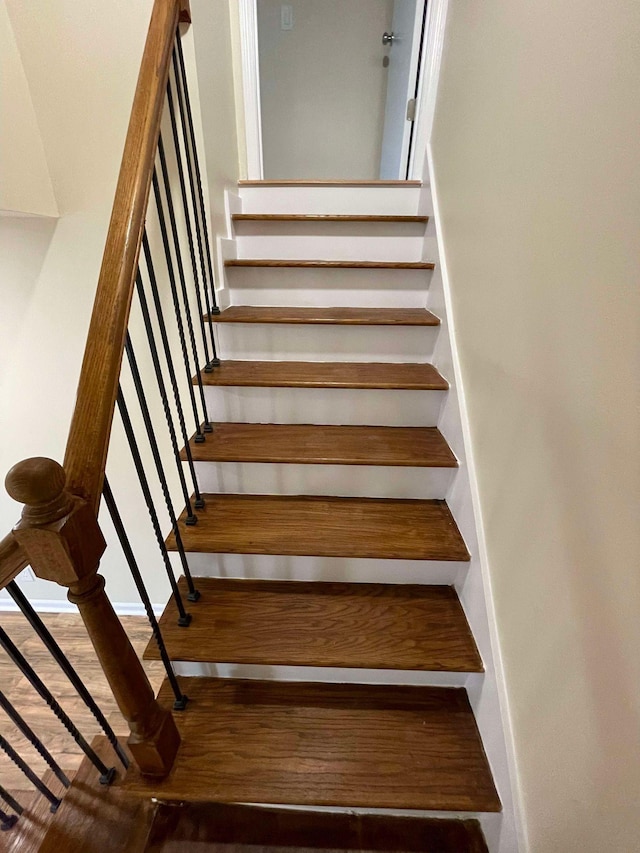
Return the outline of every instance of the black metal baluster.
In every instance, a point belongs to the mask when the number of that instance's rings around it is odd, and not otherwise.
[[[22,734],[31,744],[47,764],[62,784],[67,788],[70,786],[70,781],[53,757],[35,733],[1,690],[0,693],[0,706],[16,726]]]
[[[195,588],[187,560],[178,521],[174,510],[172,501],[150,415],[142,382],[129,333],[127,332],[125,343],[125,348],[131,371],[154,461],[176,542],[177,549],[189,591],[187,598],[191,601],[196,601],[200,598],[200,594]]]
[[[179,236],[177,226],[163,141],[160,133],[158,144],[158,148],[168,209],[177,263],[182,295],[192,351],[201,404],[204,417],[204,432],[212,432],[213,428],[210,423],[200,368],[190,302],[188,295],[183,263]],[[183,355],[185,362],[194,411],[196,410],[188,358],[185,345],[183,345]],[[180,305],[174,301],[179,329],[182,329],[182,323]],[[196,443],[206,439],[201,435],[198,418],[196,412]],[[181,333],[181,343],[183,337]]]
[[[107,478],[105,476],[103,486],[103,495],[116,532],[139,594],[143,603],[167,676],[175,696],[173,709],[177,711],[184,710],[189,698],[182,692],[174,672],[147,590],[134,554]]]
[[[143,238],[143,246],[148,272],[152,295],[166,361],[169,372],[179,424],[184,444],[185,452],[193,484],[196,509],[204,509],[204,502],[200,493],[186,427],[178,384],[173,363],[173,358],[169,341],[155,271],[146,231]],[[186,356],[186,344],[183,331],[175,279],[162,207],[156,173],[154,169],[153,182],[166,257],[174,306],[176,313],[183,352]],[[189,387],[192,391],[191,376],[188,376]],[[139,289],[143,287],[140,282]]]
[[[0,735],[0,747],[33,785],[51,804],[50,811],[54,814],[59,806],[61,801],[40,779],[24,760],[2,735]]]
[[[194,514],[181,460],[180,452],[162,371],[145,292],[139,270],[136,276],[136,285],[144,323],[159,391],[166,420],[179,478],[187,513],[185,522],[189,527],[197,524],[197,516]],[[149,253],[148,266],[150,262],[150,253],[145,233],[144,240],[145,254]],[[170,364],[171,355],[169,351],[167,358]]]
[[[164,541],[156,509],[153,500],[135,435],[121,387],[119,387],[117,399],[117,403],[132,456],[133,460],[157,541],[165,567],[166,572],[179,615],[178,626],[187,627],[191,621],[191,615],[186,612]]]
[[[196,234],[205,301],[207,312],[206,322],[209,328],[210,339],[214,360],[213,364],[219,364],[217,357],[215,339],[213,331],[213,325],[210,321],[211,315],[220,313],[214,302],[213,308],[209,296],[210,291],[205,264],[203,245],[203,238],[196,196],[196,180],[194,176],[193,163],[190,148],[189,138],[187,134],[187,120],[176,52],[174,48],[173,59],[174,77],[178,102],[187,168],[187,173],[189,177],[190,194],[193,209]],[[211,290],[213,290],[213,282],[211,282]],[[208,242],[207,238],[207,254],[208,252]]]
[[[23,814],[24,809],[18,801],[5,789],[0,784],[0,798],[3,800],[19,815]]]
[[[129,767],[129,759],[103,713],[93,698],[80,677],[40,617],[33,608],[14,580],[7,585],[6,589],[42,642],[99,724],[125,769]]]
[[[18,819],[17,815],[9,815],[0,808],[0,831],[7,831],[11,829],[16,823]]]
[[[184,94],[195,172],[200,208],[200,212],[204,234],[204,242],[206,251],[212,302],[212,308],[210,313],[216,314],[220,313],[217,303],[210,249],[208,228],[205,211],[204,197],[196,143],[190,99],[180,35],[178,30],[176,37],[177,49],[183,90]]]
[[[194,280],[200,327],[206,363],[204,368],[204,372],[212,372],[214,367],[220,362],[214,352],[214,359],[210,358],[205,326],[204,313],[200,288],[200,281],[195,252],[191,222],[191,216],[187,196],[179,137],[170,79],[167,83],[167,100],[169,109],[174,147],[182,201],[185,218],[190,258]],[[206,289],[206,281],[202,284]]]
[[[53,712],[88,758],[100,772],[100,783],[106,785],[111,784],[115,775],[115,768],[107,768],[106,766],[81,734],[72,721],[23,655],[11,640],[4,629],[0,627],[0,644],[11,659],[25,676],[32,686]]]

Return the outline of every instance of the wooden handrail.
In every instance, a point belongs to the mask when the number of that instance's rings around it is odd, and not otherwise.
[[[6,476],[7,493],[24,505],[22,516],[12,533],[0,541],[0,589],[30,563],[37,576],[67,586],[69,600],[77,605],[104,672],[131,731],[129,748],[144,776],[164,776],[170,771],[181,740],[170,712],[159,705],[144,670],[105,593],[105,581],[97,572],[106,544],[97,520],[125,340],[152,178],[174,40],[179,21],[190,22],[189,0],[155,0],[136,88],[84,356],[63,467],[49,459],[37,457],[16,464]]]
[[[70,428],[64,462],[70,492],[83,498],[97,512],[100,500],[126,333],[154,164],[175,33],[179,20],[190,20],[188,0],[155,0],[136,88],[106,243],[79,381],[76,404]]]
[[[14,579],[28,564],[28,560],[12,534],[9,534],[0,541],[0,589],[2,589]]]

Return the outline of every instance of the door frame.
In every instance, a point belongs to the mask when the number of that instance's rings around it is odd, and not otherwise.
[[[260,90],[257,8],[257,0],[239,0],[240,49],[241,53],[242,83],[246,152],[246,174],[248,180],[262,180],[264,176]]]
[[[439,73],[444,42],[446,18],[449,0],[428,0],[425,36],[423,41],[414,135],[409,166],[409,180],[422,180],[426,167],[427,146],[431,137],[436,101]],[[246,147],[246,174],[248,180],[264,180],[260,91],[257,10],[257,0],[238,0],[244,124]]]
[[[400,174],[395,176],[400,180],[412,178],[411,161],[416,142],[416,132],[419,109],[419,96],[423,67],[423,49],[426,38],[426,25],[425,14],[428,9],[429,0],[416,0],[411,40],[411,51],[408,78],[409,85],[406,92],[406,99],[405,110],[408,106],[409,100],[415,97],[416,101],[414,118],[411,122],[405,117],[402,133],[401,149],[399,158],[400,166]],[[386,102],[385,104],[385,120],[383,128],[383,147],[386,128]],[[423,21],[425,26],[423,40]],[[418,85],[416,93],[416,80],[418,80]],[[394,49],[392,44],[391,53]]]
[[[422,180],[427,170],[427,147],[431,139],[443,49],[449,0],[427,0],[427,17],[425,23],[425,34],[422,47],[421,63],[417,102],[416,117],[414,124],[414,140],[410,154],[409,171],[409,179]]]

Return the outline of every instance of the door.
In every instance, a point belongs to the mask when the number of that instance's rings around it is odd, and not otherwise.
[[[388,61],[388,74],[380,169],[380,179],[407,179],[413,119],[408,119],[408,105],[416,96],[423,23],[426,0],[394,0],[391,40],[384,48]]]
[[[393,0],[298,0],[282,3],[278,0],[257,0],[257,16],[262,144],[265,179],[347,179],[375,180],[379,173],[388,69],[383,66],[382,33],[392,28]]]

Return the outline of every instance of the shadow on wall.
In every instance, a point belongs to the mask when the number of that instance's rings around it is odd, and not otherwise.
[[[23,327],[30,302],[34,295],[37,284],[58,220],[41,217],[0,216],[0,217],[0,387],[11,372],[12,356],[16,349],[16,343],[27,331]]]

